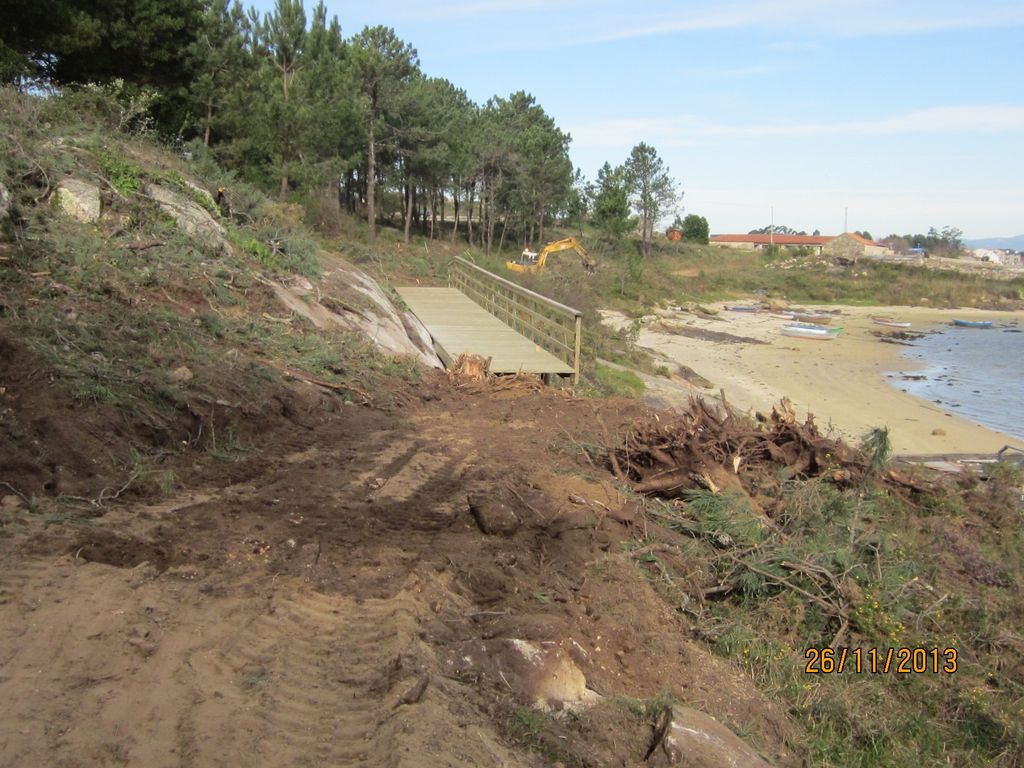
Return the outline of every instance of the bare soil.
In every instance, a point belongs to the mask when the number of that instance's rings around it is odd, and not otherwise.
[[[738,670],[711,655],[688,623],[657,592],[627,548],[650,524],[585,448],[609,443],[629,424],[652,416],[638,402],[585,400],[527,386],[458,391],[441,374],[376,398],[374,407],[345,404],[313,387],[297,383],[237,417],[245,426],[240,454],[228,462],[187,447],[167,460],[182,481],[171,497],[129,491],[70,516],[52,498],[61,492],[94,501],[124,483],[121,443],[134,422],[117,412],[77,407],[28,351],[9,339],[2,348],[0,465],[0,628],[0,764],[15,766],[436,766],[640,766],[652,740],[652,722],[628,703],[669,694],[732,727],[776,766],[798,765],[799,729]],[[578,715],[545,716],[542,729],[522,714],[525,704],[500,680],[450,675],[443,664],[446,653],[468,640],[576,641],[587,653],[583,671],[602,702]],[[502,504],[513,516],[486,534],[468,498]]]

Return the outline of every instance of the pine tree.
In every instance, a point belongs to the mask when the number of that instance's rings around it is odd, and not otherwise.
[[[624,173],[632,204],[640,219],[642,249],[644,256],[649,255],[653,229],[660,215],[673,205],[677,198],[675,184],[669,175],[669,171],[653,147],[642,142],[634,147],[624,167]]]
[[[367,134],[367,216],[369,227],[369,238],[372,242],[376,236],[376,210],[377,156],[380,143],[390,140],[389,123],[401,86],[412,80],[420,69],[416,50],[399,39],[392,28],[381,26],[364,28],[351,42],[354,67],[358,85],[364,99],[363,108]]]
[[[620,240],[632,226],[630,214],[629,196],[625,178],[624,170],[621,166],[614,168],[607,161],[598,172],[595,184],[589,189],[592,202],[592,224],[608,239],[614,242]]]

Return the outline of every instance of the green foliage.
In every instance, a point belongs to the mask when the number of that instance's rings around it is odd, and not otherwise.
[[[669,170],[652,146],[642,142],[633,148],[623,168],[623,176],[630,194],[630,200],[640,219],[641,235],[644,257],[649,254],[654,227],[661,214],[673,205],[677,198],[676,186],[669,174]]]
[[[681,222],[679,228],[682,234],[682,239],[692,242],[707,245],[709,241],[710,231],[708,222],[705,217],[694,214],[688,214]]]
[[[616,242],[628,232],[633,223],[630,216],[629,195],[622,167],[613,168],[606,162],[598,172],[596,183],[590,190],[592,210],[592,223],[609,241]]]
[[[616,702],[637,718],[653,722],[662,712],[680,703],[679,699],[669,690],[665,690],[655,697],[648,699],[641,699],[625,696],[617,697]]]
[[[376,237],[376,194],[378,141],[385,142],[401,101],[400,94],[419,74],[418,54],[414,48],[397,37],[393,28],[378,26],[364,28],[351,42],[352,59],[356,83],[364,100],[367,147],[367,211],[370,239]]]
[[[875,427],[865,434],[859,448],[869,456],[871,471],[875,474],[881,473],[887,467],[893,451],[888,427]]]
[[[977,765],[1009,768],[1024,745],[1019,699],[1024,687],[1019,668],[1011,672],[1003,659],[1017,656],[1005,643],[1005,627],[1021,619],[1015,586],[1003,587],[1024,570],[1019,550],[1019,519],[994,514],[1008,499],[985,483],[951,484],[936,496],[959,497],[960,515],[972,515],[971,541],[932,533],[939,524],[920,520],[919,499],[912,507],[877,486],[842,489],[820,479],[786,485],[770,521],[745,540],[736,526],[751,517],[748,509],[722,498],[726,494],[693,493],[684,505],[648,502],[648,511],[657,521],[691,537],[678,557],[658,563],[668,573],[658,589],[689,614],[714,651],[746,671],[769,697],[781,701],[806,727],[805,751],[809,764],[839,766]],[[806,674],[807,648],[827,648],[834,643],[843,648],[877,648],[883,661],[888,647],[960,649],[957,673],[899,675],[847,670],[842,674]],[[707,574],[701,599],[679,598],[694,573]],[[1010,485],[1019,495],[1018,470],[1005,470]]]
[[[723,535],[739,546],[753,545],[763,540],[765,536],[763,524],[756,518],[750,509],[748,502],[737,493],[714,493],[702,490],[692,490],[685,493],[683,497],[686,502],[685,510],[697,519],[700,534],[713,540],[720,540]]]
[[[99,157],[101,170],[106,177],[123,196],[127,196],[141,189],[143,172],[141,168],[128,160],[122,155],[118,155],[108,152],[103,152]]]
[[[39,76],[60,83],[107,82],[119,78],[134,85],[151,85],[170,90],[188,82],[190,73],[186,63],[186,52],[195,40],[201,16],[201,3],[197,0],[110,0],[100,3],[83,0],[68,0],[58,3],[16,3],[8,9],[0,29],[0,75],[8,83],[20,75]]]
[[[646,387],[641,379],[631,372],[600,365],[596,365],[593,370],[595,385],[602,394],[627,397],[638,397],[645,391]]]
[[[312,278],[319,277],[321,270],[317,244],[312,238],[301,232],[287,232],[278,227],[271,225],[252,230],[243,230],[235,228],[229,230],[229,239],[251,257],[255,259],[266,269],[274,273],[297,274]]]

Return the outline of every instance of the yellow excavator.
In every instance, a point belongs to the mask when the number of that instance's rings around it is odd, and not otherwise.
[[[525,249],[520,257],[506,262],[507,269],[516,272],[538,272],[544,269],[548,255],[565,250],[575,250],[580,257],[583,268],[590,273],[594,272],[597,263],[588,253],[579,241],[574,237],[570,237],[548,243],[541,251],[535,253]]]

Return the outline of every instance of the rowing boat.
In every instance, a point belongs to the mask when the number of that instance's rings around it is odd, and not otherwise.
[[[953,319],[952,324],[961,327],[984,328],[991,328],[993,324],[992,321],[975,321],[969,320]]]
[[[790,324],[782,327],[781,334],[789,337],[819,340],[831,340],[836,338],[842,330],[842,328],[826,328],[809,324]]]
[[[842,330],[842,327],[832,328],[827,327],[824,325],[815,323],[801,322],[793,322],[786,324],[786,327],[793,327],[836,333]]]
[[[870,319],[875,323],[885,326],[893,327],[906,328],[911,327],[911,322],[897,321],[893,318],[876,316],[872,316]]]
[[[809,312],[810,313],[798,313],[793,313],[793,319],[800,322],[823,324],[827,324],[831,322],[834,316],[830,314]]]

